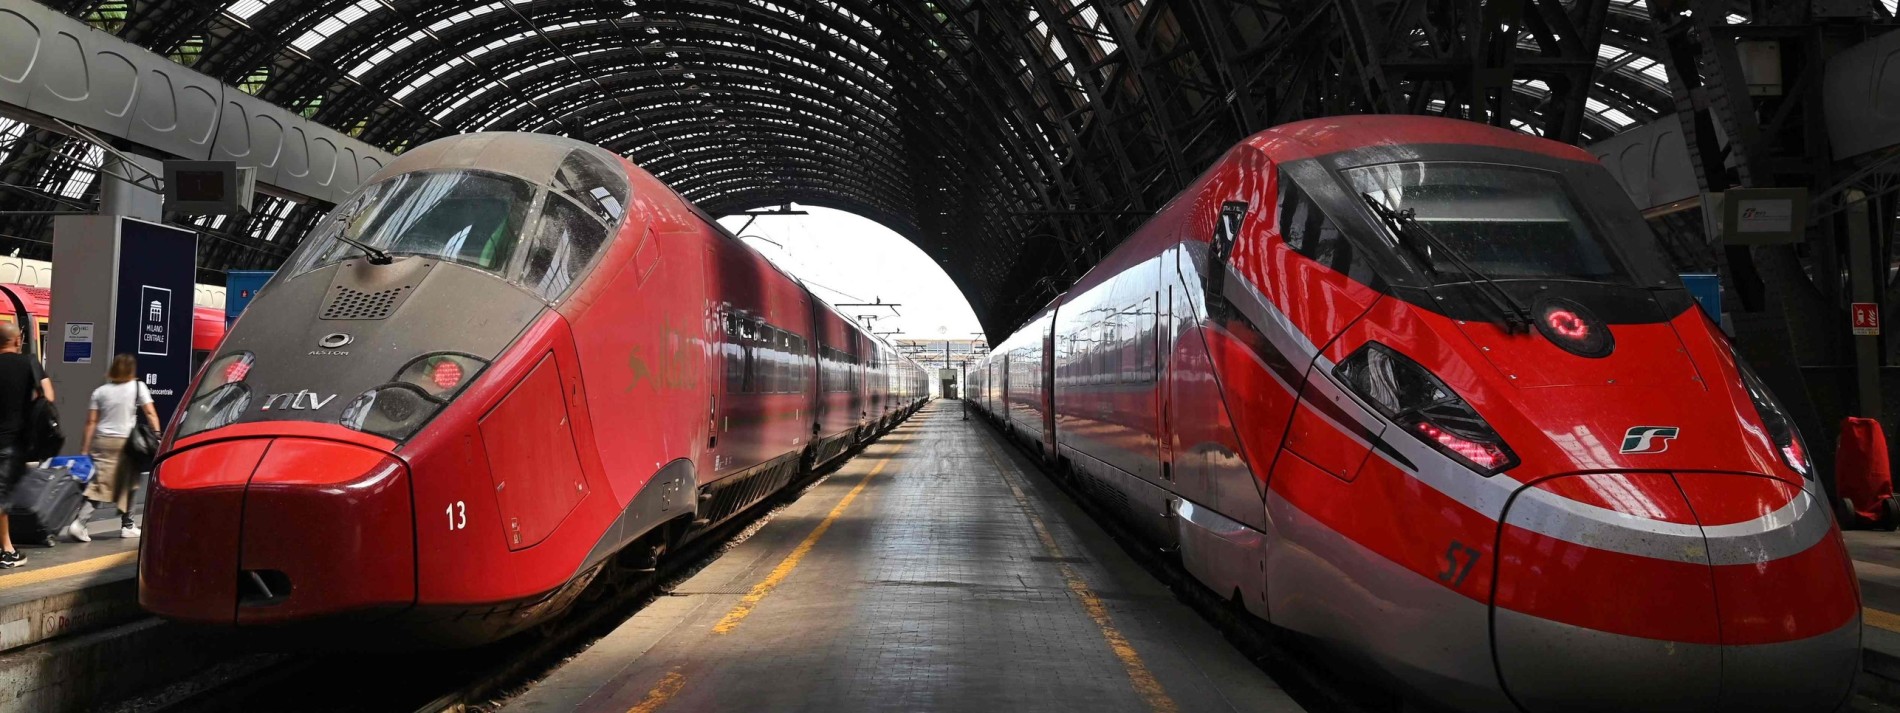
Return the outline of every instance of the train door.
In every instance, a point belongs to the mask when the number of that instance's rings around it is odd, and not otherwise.
[[[1174,305],[1174,284],[1165,271],[1161,288],[1156,292],[1155,335],[1153,347],[1155,351],[1155,368],[1154,377],[1156,385],[1154,392],[1157,442],[1156,446],[1162,480],[1172,489],[1175,484],[1173,461],[1172,387],[1170,376],[1170,367],[1174,335],[1173,321]],[[1169,265],[1168,255],[1164,253],[1162,265]]]
[[[707,416],[708,420],[706,447],[711,463],[711,473],[717,473],[727,465],[719,448],[722,407],[726,390],[725,385],[734,368],[743,368],[742,361],[739,365],[732,364],[733,327],[729,317],[720,306],[716,296],[722,293],[718,271],[718,256],[713,247],[707,246],[703,262],[707,299],[707,304],[714,310],[710,317],[713,322],[711,331],[715,346],[711,351],[709,368],[702,372],[714,376],[706,380],[709,399]],[[708,473],[701,476],[702,483],[707,479]]]

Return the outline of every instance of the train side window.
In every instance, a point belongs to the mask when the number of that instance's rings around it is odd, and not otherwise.
[[[728,341],[723,347],[726,375],[726,392],[731,393],[744,393],[746,364],[744,345]]]
[[[761,324],[759,334],[759,342],[755,352],[755,358],[759,365],[760,386],[758,390],[763,393],[779,393],[782,389],[782,381],[778,356],[778,336],[776,328],[769,325]]]
[[[606,238],[606,226],[572,202],[555,194],[545,196],[541,218],[523,259],[521,281],[546,299],[557,299],[575,280],[579,279]]]
[[[553,182],[554,187],[586,205],[591,213],[610,226],[617,224],[622,214],[629,189],[624,173],[597,156],[583,150],[571,151],[556,171]]]
[[[1280,177],[1279,219],[1282,238],[1296,251],[1322,264],[1342,272],[1349,270],[1351,247],[1335,225],[1291,178],[1283,173]]]

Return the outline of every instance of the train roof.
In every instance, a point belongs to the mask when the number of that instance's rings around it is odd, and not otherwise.
[[[409,150],[371,177],[369,184],[397,174],[426,170],[455,169],[489,171],[517,176],[536,185],[551,185],[557,172],[571,153],[581,151],[614,168],[624,170],[621,157],[597,146],[561,136],[520,132],[478,132],[447,137],[435,140]]]
[[[1468,144],[1517,150],[1570,160],[1596,162],[1595,157],[1578,147],[1514,131],[1463,120],[1411,115],[1358,115],[1320,118],[1289,123],[1261,131],[1243,142],[1279,159],[1298,158],[1297,154],[1316,156],[1384,146],[1392,147],[1423,144]]]

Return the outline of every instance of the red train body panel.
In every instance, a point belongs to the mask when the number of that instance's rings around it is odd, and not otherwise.
[[[165,617],[198,624],[246,628],[356,647],[469,645],[505,636],[559,612],[607,566],[644,570],[668,549],[776,492],[798,474],[893,426],[927,399],[923,370],[833,310],[644,171],[596,147],[533,134],[471,134],[433,142],[407,152],[329,216],[260,293],[194,383],[157,464],[141,561],[141,605]]]
[[[1681,287],[1623,193],[1593,158],[1576,148],[1467,122],[1415,117],[1352,117],[1299,122],[1246,139],[973,371],[975,403],[1058,460],[1151,539],[1178,550],[1188,572],[1258,616],[1342,652],[1414,696],[1457,709],[1492,711],[1833,710],[1847,695],[1858,667],[1859,605],[1853,572],[1798,432]]]

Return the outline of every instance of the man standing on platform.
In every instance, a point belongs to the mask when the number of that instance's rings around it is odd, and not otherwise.
[[[26,558],[17,551],[12,541],[6,507],[9,503],[14,489],[25,473],[25,437],[33,400],[42,380],[37,363],[22,351],[22,335],[18,327],[11,323],[0,323],[0,568],[14,568],[26,563]]]

